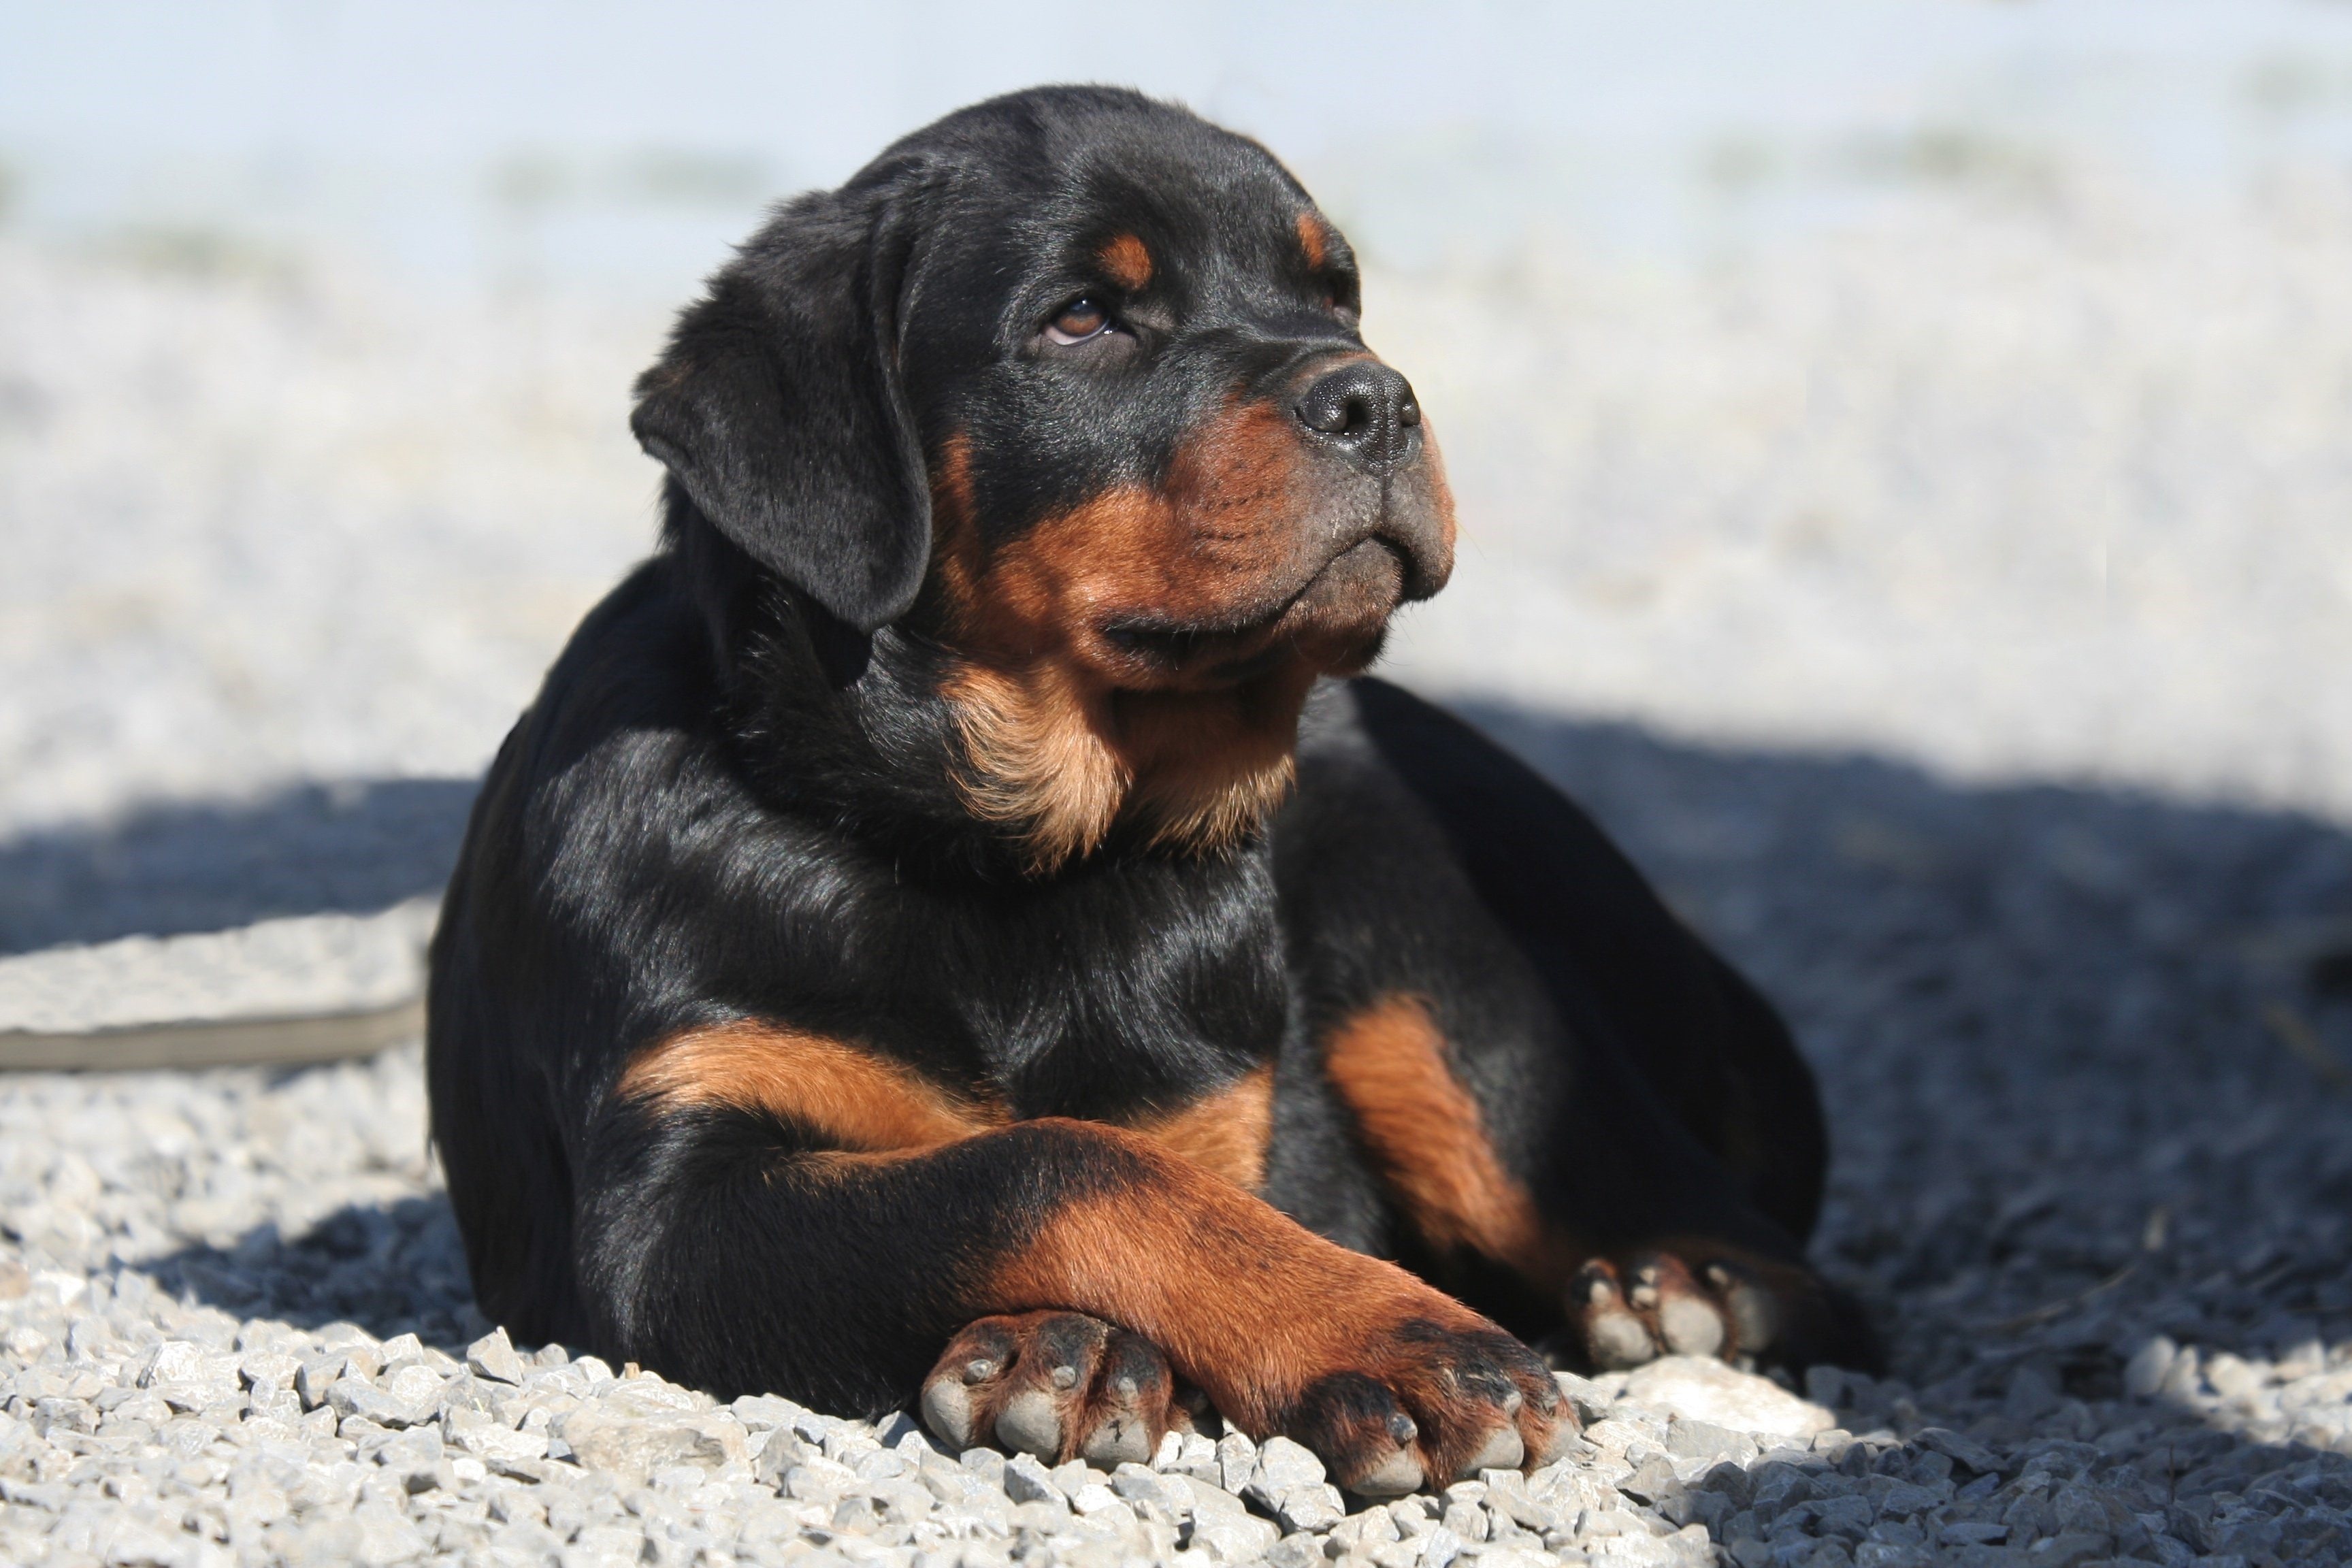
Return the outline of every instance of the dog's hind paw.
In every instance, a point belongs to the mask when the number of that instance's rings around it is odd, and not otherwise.
[[[956,1450],[988,1443],[1057,1463],[1078,1457],[1106,1470],[1123,1461],[1149,1463],[1166,1431],[1192,1429],[1191,1415],[1164,1354],[1148,1340],[1096,1319],[1069,1311],[1045,1310],[976,1320],[955,1336],[923,1384],[919,1408],[931,1431]]]
[[[1866,1367],[1875,1363],[1871,1335],[1853,1303],[1806,1268],[1701,1247],[1677,1246],[1588,1260],[1567,1289],[1568,1327],[1564,1344],[1549,1345],[1588,1367],[1607,1370],[1630,1368],[1670,1353],[1802,1366],[1820,1361]]]

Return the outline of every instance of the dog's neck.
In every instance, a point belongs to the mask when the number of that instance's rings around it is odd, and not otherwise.
[[[846,626],[753,562],[674,491],[665,527],[666,545],[707,628],[730,730],[747,772],[776,805],[885,845],[894,856],[966,874],[1040,879],[1110,859],[1221,857],[1253,846],[1291,784],[1297,719],[1313,677],[1287,671],[1251,688],[1213,694],[1096,693],[1073,689],[1046,671],[1013,671],[981,663],[915,628],[891,625],[868,637]]]

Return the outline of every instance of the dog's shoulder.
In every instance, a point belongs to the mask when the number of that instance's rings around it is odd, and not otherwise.
[[[1486,973],[1535,973],[1567,1015],[1589,1016],[1596,1004],[1612,1026],[1642,1040],[1708,1026],[1723,968],[1598,824],[1540,773],[1461,718],[1387,681],[1362,677],[1319,691],[1301,731],[1298,795],[1276,824],[1276,867],[1286,916],[1337,931],[1363,933],[1395,950],[1487,949]],[[1510,954],[1491,951],[1494,936],[1507,941]]]
[[[523,762],[534,774],[560,773],[619,737],[651,731],[681,734],[705,730],[713,721],[718,697],[717,668],[707,631],[684,590],[676,559],[663,554],[643,563],[597,605],[573,632],[517,727],[530,747]]]
[[[1374,833],[1401,849],[1444,852],[1501,915],[1571,906],[1593,909],[1607,924],[1675,922],[1641,872],[1585,811],[1528,763],[1458,716],[1391,682],[1367,677],[1326,684],[1310,702],[1300,733],[1298,800],[1282,820],[1291,837],[1341,832]],[[1292,853],[1284,861],[1295,868],[1317,856]]]
[[[622,889],[673,869],[675,827],[711,810],[716,797],[742,797],[725,766],[713,661],[700,623],[678,589],[672,561],[657,556],[633,572],[583,619],[484,776],[445,912],[444,925],[499,945],[516,933],[579,915],[581,905],[611,905]],[[589,893],[551,903],[545,893],[557,883]]]

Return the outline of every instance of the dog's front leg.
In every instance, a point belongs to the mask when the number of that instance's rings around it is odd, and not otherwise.
[[[1244,1432],[1289,1435],[1322,1455],[1340,1483],[1365,1493],[1400,1492],[1498,1466],[1543,1463],[1574,1427],[1545,1364],[1514,1337],[1398,1268],[1328,1243],[1147,1137],[1091,1122],[1038,1119],[919,1149],[873,1152],[815,1149],[771,1115],[708,1105],[661,1112],[623,1104],[595,1137],[578,1257],[583,1290],[606,1350],[719,1392],[776,1390],[824,1405],[877,1413],[908,1403],[934,1373],[933,1417],[974,1436],[1042,1434],[1083,1449],[1087,1411],[1146,1391],[1159,1353]],[[1072,1313],[1108,1326],[1099,1337],[1064,1321]]]

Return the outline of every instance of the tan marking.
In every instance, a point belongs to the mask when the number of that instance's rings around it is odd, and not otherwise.
[[[1419,1232],[1436,1247],[1466,1248],[1515,1268],[1537,1283],[1559,1289],[1580,1263],[1586,1251],[1547,1226],[1528,1190],[1505,1168],[1487,1136],[1478,1105],[1446,1065],[1444,1040],[1424,999],[1395,994],[1352,1016],[1331,1034],[1325,1046],[1326,1071],[1352,1113],[1375,1162]]]
[[[1444,573],[1450,577],[1458,535],[1456,510],[1434,428],[1424,411],[1423,421],[1423,465],[1426,472],[1428,489],[1440,515]]]
[[[1122,289],[1131,293],[1142,290],[1150,282],[1153,273],[1153,261],[1148,247],[1139,236],[1129,233],[1122,233],[1114,237],[1101,247],[1096,255],[1107,276]]]
[[[974,510],[971,468],[971,444],[968,433],[960,429],[946,436],[931,476],[934,536],[962,537],[973,525]]]
[[[986,665],[965,662],[948,677],[940,689],[952,705],[970,765],[955,781],[967,808],[982,819],[1023,829],[1033,869],[1044,873],[1095,848],[1109,832],[1127,798],[1133,777],[1091,710],[1096,701],[1065,668],[1043,662],[1021,674]]]
[[[1180,1110],[1139,1124],[1138,1129],[1178,1154],[1243,1190],[1255,1193],[1262,1185],[1273,1117],[1273,1070],[1270,1066],[1257,1068],[1237,1082]]]
[[[631,1061],[615,1089],[616,1097],[670,1107],[724,1106],[761,1110],[790,1121],[845,1152],[877,1152],[929,1149],[1007,1122],[1001,1105],[960,1097],[919,1075],[860,1047],[826,1037],[766,1023],[740,1021],[672,1036],[644,1049]]]
[[[993,1098],[959,1096],[910,1069],[851,1043],[762,1022],[740,1021],[670,1037],[637,1053],[615,1088],[616,1098],[654,1102],[667,1108],[722,1105],[767,1111],[823,1138],[842,1155],[893,1154],[929,1149],[1012,1122],[1008,1110]],[[1253,1191],[1261,1184],[1272,1124],[1273,1073],[1265,1066],[1180,1110],[1139,1121],[1133,1129],[1235,1186]]]
[[[1297,718],[1316,674],[1312,668],[1296,664],[1223,697],[1192,693],[1120,692],[1112,699],[1124,747],[1138,779],[1129,795],[1138,813],[1153,822],[1150,843],[1175,847],[1213,847],[1238,842],[1263,822],[1287,795],[1296,779],[1295,749]]]
[[[1238,404],[1186,445],[1161,489],[1123,487],[1043,521],[998,551],[984,550],[973,518],[969,445],[961,434],[948,438],[934,472],[934,601],[945,640],[964,656],[941,687],[954,707],[970,766],[959,773],[958,790],[974,815],[1022,829],[1033,869],[1045,873],[1097,847],[1124,812],[1145,823],[1152,842],[1202,850],[1229,844],[1254,829],[1291,787],[1297,716],[1317,674],[1345,663],[1345,651],[1305,630],[1267,672],[1237,683],[1134,689],[1130,657],[1104,636],[1103,626],[1118,617],[1213,622],[1252,604],[1299,549],[1291,522],[1302,509],[1300,451],[1287,416],[1270,403]]]
[[[1329,244],[1329,232],[1327,225],[1313,212],[1303,212],[1297,217],[1296,224],[1297,233],[1310,268],[1318,270],[1324,267],[1328,258]]]
[[[976,1311],[1011,1313],[1055,1307],[1101,1318],[1152,1341],[1244,1430],[1265,1434],[1297,1392],[1319,1376],[1345,1367],[1381,1375],[1381,1357],[1398,1323],[1415,1318],[1460,1331],[1488,1328],[1484,1321],[1394,1265],[1339,1247],[1189,1161],[1176,1160],[1148,1136],[1079,1123],[1117,1143],[1144,1168],[1140,1177],[1099,1196],[1066,1203],[1035,1238],[996,1268],[977,1292]]]
[[[1068,650],[1097,665],[1116,658],[1094,624],[1115,611],[1174,618],[1216,616],[1263,594],[1267,577],[1290,563],[1299,547],[1288,526],[1305,508],[1303,454],[1287,413],[1268,401],[1238,404],[1186,442],[1161,489],[1125,486],[1045,519],[984,561],[951,563],[970,572],[959,631],[965,645],[993,652]]]

